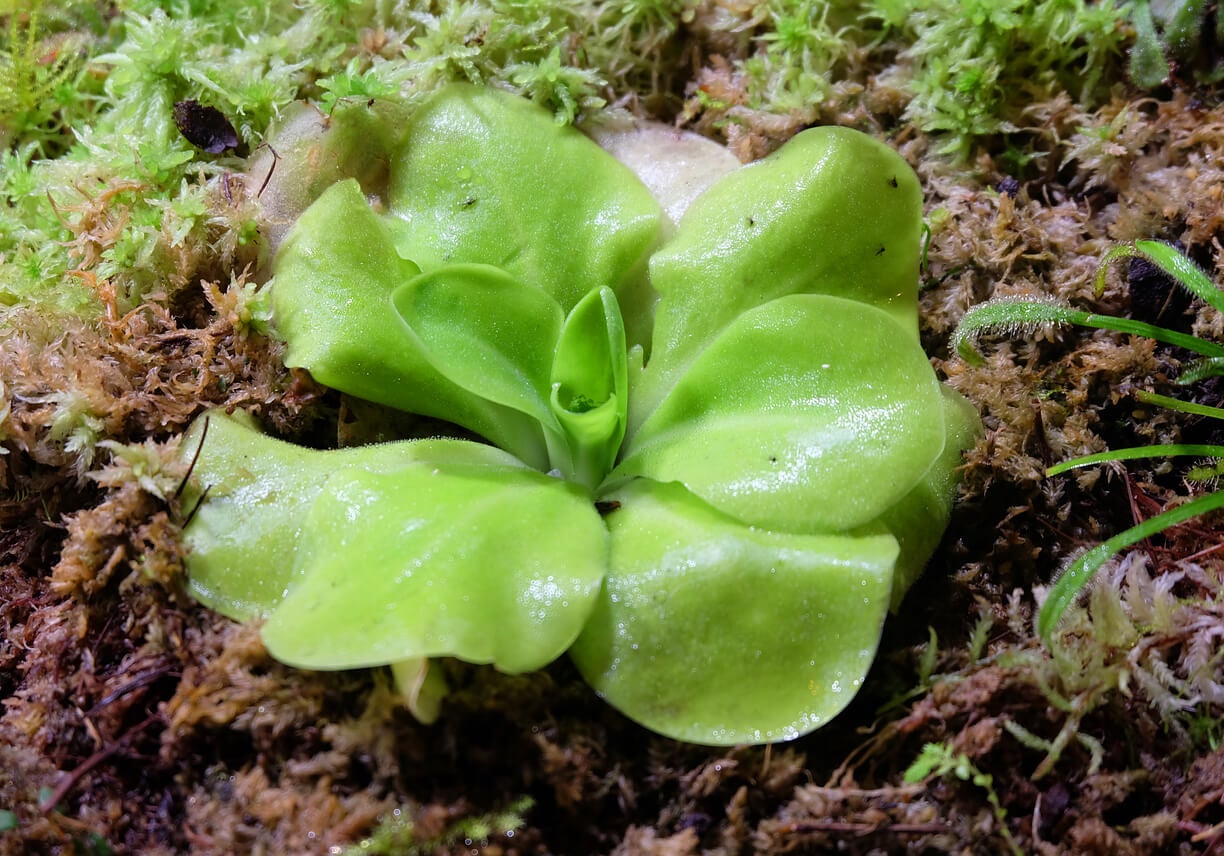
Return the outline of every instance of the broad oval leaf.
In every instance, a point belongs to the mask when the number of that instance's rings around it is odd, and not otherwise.
[[[396,311],[419,343],[421,352],[443,376],[474,395],[529,415],[547,427],[555,422],[549,405],[550,381],[554,353],[564,319],[560,306],[549,295],[490,265],[454,264],[432,270],[399,287],[391,297]]]
[[[576,129],[557,125],[551,114],[525,99],[491,88],[456,83],[439,91],[414,114],[399,154],[393,159],[389,196],[390,209],[407,224],[399,244],[401,254],[428,270],[447,263],[472,262],[496,265],[554,297],[566,312],[594,288],[608,287],[616,292],[627,315],[648,323],[653,294],[643,278],[646,255],[658,241],[663,217],[658,205],[635,175]],[[644,339],[649,330],[630,330]]]
[[[182,456],[189,459],[200,448],[184,503],[195,510],[184,532],[189,591],[197,600],[228,617],[241,621],[266,616],[284,597],[290,585],[298,551],[306,533],[308,515],[328,479],[336,472],[349,470],[388,473],[412,466],[429,468],[478,467],[501,471],[528,471],[517,459],[493,447],[453,439],[389,443],[326,451],[314,450],[266,436],[248,421],[214,411],[196,421],[182,442]]]
[[[980,418],[974,406],[954,390],[941,384],[940,389],[946,435],[944,449],[910,492],[881,514],[874,525],[882,525],[895,536],[900,546],[893,586],[890,608],[895,612],[912,583],[918,578],[940,542],[950,517],[964,452],[972,446],[981,432]]]
[[[742,314],[706,349],[638,432],[629,439],[623,461],[609,477],[609,486],[634,475],[681,483],[711,505],[747,523],[790,532],[842,531],[869,523],[911,490],[945,447],[945,425],[939,384],[920,346],[883,311],[855,301],[821,295],[791,295]]]
[[[347,469],[333,475],[307,514],[289,592],[262,627],[263,641],[276,659],[302,668],[331,669],[379,665],[416,657],[452,656],[474,663],[491,663],[507,673],[541,668],[565,651],[576,638],[593,607],[607,564],[607,531],[584,490],[573,484],[524,469],[476,465],[410,466],[388,475]]]
[[[677,484],[654,484],[643,479],[610,496],[622,505],[606,517],[611,534],[609,569],[595,611],[569,653],[588,683],[628,717],[657,732],[679,740],[712,745],[771,742],[795,738],[822,725],[844,708],[857,692],[874,658],[887,608],[897,544],[891,535],[792,535],[748,527],[710,508]]]
[[[395,253],[392,221],[373,213],[355,179],[333,184],[301,217],[278,252],[272,294],[274,323],[288,343],[285,365],[305,368],[320,382],[350,394],[406,411],[450,421],[486,438],[536,466],[546,463],[545,443],[539,425],[525,415],[468,392],[438,371],[405,329],[392,302],[392,293],[419,275],[419,267]]]
[[[768,158],[726,176],[695,200],[682,219],[675,237],[650,259],[650,276],[660,296],[643,402],[634,408],[643,416],[722,329],[748,310],[788,294],[811,293],[835,295],[874,305],[890,314],[908,336],[917,342],[917,297],[923,199],[918,179],[903,158],[885,144],[858,131],[837,127],[820,127],[801,132]]]

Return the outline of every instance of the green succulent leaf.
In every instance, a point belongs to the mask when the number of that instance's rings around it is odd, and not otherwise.
[[[190,592],[209,607],[238,620],[267,617],[262,636],[274,657],[299,667],[329,669],[385,664],[413,658],[451,655],[514,672],[538,668],[562,654],[579,632],[593,604],[606,567],[607,532],[585,489],[530,469],[499,449],[458,439],[407,441],[328,451],[310,450],[263,435],[246,422],[213,412],[195,469],[196,482],[211,488],[186,529]],[[202,419],[185,442],[194,451],[204,433]],[[534,520],[550,520],[548,529],[524,531]]]
[[[549,404],[549,381],[556,345],[565,318],[559,305],[546,292],[520,282],[499,268],[476,264],[446,265],[419,276],[393,291],[392,304],[419,344],[419,349],[440,374],[472,394],[531,416],[547,427],[554,421]]]
[[[909,586],[918,578],[940,542],[950,517],[964,451],[971,447],[981,433],[981,422],[976,408],[958,393],[945,386],[940,386],[946,437],[943,450],[912,490],[880,515],[878,523],[884,525],[898,541],[900,550],[895,570],[890,608],[896,613]]]
[[[840,531],[868,524],[912,490],[945,448],[944,406],[939,385],[920,346],[885,312],[858,302],[824,295],[791,295],[743,313],[706,349],[638,432],[628,439],[624,459],[610,477],[610,485],[633,475],[680,483],[715,507],[749,524],[800,533]]]
[[[444,88],[418,110],[408,128],[402,149],[393,160],[388,198],[390,210],[408,225],[400,234],[399,252],[426,270],[453,262],[493,264],[554,297],[566,313],[592,290],[607,286],[617,293],[624,311],[636,318],[652,299],[643,275],[646,256],[661,235],[662,210],[636,176],[573,127],[557,125],[548,113],[519,97],[494,89],[457,84]]]
[[[589,293],[569,314],[557,346],[551,374],[552,387],[551,406],[569,441],[573,472],[578,481],[593,488],[602,480],[614,461],[625,432],[628,392],[625,330],[615,296],[610,289],[602,288]]]
[[[922,203],[921,188],[913,171],[895,151],[877,140],[843,127],[820,127],[801,132],[769,158],[728,175],[698,197],[681,220],[675,237],[650,259],[650,276],[660,298],[644,396],[638,409],[641,419],[715,336],[741,314],[778,297],[800,293],[833,294],[881,308],[891,315],[909,337],[917,341],[917,295]]]
[[[891,535],[792,535],[746,526],[714,510],[677,484],[655,484],[643,479],[611,496],[622,505],[606,518],[611,534],[610,568],[596,608],[570,653],[585,679],[614,706],[634,720],[666,736],[701,744],[724,745],[792,739],[824,724],[853,698],[874,658],[887,608],[897,544]]]
[[[475,432],[535,466],[547,461],[545,441],[536,420],[467,391],[435,369],[415,338],[406,333],[391,296],[421,273],[419,266],[394,252],[396,221],[376,215],[354,179],[334,183],[301,217],[278,252],[272,296],[275,325],[288,344],[285,365],[307,369],[316,380],[353,395],[410,412],[445,419]]]
[[[306,518],[289,593],[270,615],[261,632],[270,653],[281,661],[304,668],[331,669],[379,665],[416,657],[454,656],[473,663],[490,663],[509,673],[538,669],[561,655],[579,634],[594,604],[607,563],[607,532],[587,493],[576,485],[532,471],[475,461],[472,465],[409,466],[388,475],[346,468],[328,480]],[[546,519],[548,527],[532,525]]]
[[[264,435],[249,420],[214,411],[195,423],[180,445],[187,459],[199,452],[193,468],[192,487],[183,499],[193,515],[184,535],[189,571],[189,592],[207,606],[238,621],[266,616],[281,601],[293,578],[306,527],[305,520],[330,477],[340,471],[354,470],[389,474],[413,466],[427,468],[472,467],[530,472],[521,462],[494,447],[454,440],[436,440],[380,444],[327,451],[314,450]]]

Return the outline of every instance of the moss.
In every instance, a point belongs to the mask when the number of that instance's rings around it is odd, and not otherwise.
[[[8,65],[0,64],[0,94],[23,101],[12,109],[1,195],[9,201],[0,216],[0,264],[5,274],[0,302],[32,302],[48,310],[80,314],[99,307],[73,270],[112,284],[123,309],[131,308],[167,277],[176,289],[191,282],[211,246],[244,227],[213,190],[237,165],[236,159],[199,153],[176,132],[172,106],[188,98],[218,109],[232,121],[246,147],[257,148],[294,100],[314,98],[327,113],[340,101],[372,98],[411,103],[445,81],[459,79],[505,86],[547,105],[561,122],[572,122],[614,104],[638,105],[663,116],[678,110],[685,87],[683,35],[696,31],[726,49],[726,74],[698,80],[685,112],[703,127],[720,126],[745,157],[757,156],[807,123],[836,117],[867,127],[874,113],[900,111],[918,127],[943,139],[938,150],[966,157],[977,140],[1021,127],[1024,105],[1073,84],[1085,105],[1094,106],[1111,80],[1079,76],[1080,67],[1107,69],[1127,35],[1113,2],[975,4],[969,0],[809,3],[780,0],[741,6],[671,0],[566,3],[477,0],[402,8],[366,0],[238,5],[202,0],[132,0],[113,18],[104,4],[39,2],[28,15],[8,14]],[[871,75],[897,94],[860,104]],[[1022,140],[1016,150],[1021,162],[1034,156]],[[241,242],[259,256],[248,231]]]
[[[894,7],[886,12],[890,31],[899,30],[907,47],[899,54],[898,81],[912,96],[903,117],[943,139],[938,151],[965,159],[980,139],[1019,131],[1026,125],[1023,111],[1030,102],[1046,100],[1059,92],[1069,92],[1080,105],[1094,109],[1107,99],[1110,85],[1118,81],[1115,62],[1125,43],[1125,8],[1112,1],[1054,0],[1035,4],[1026,0],[939,0],[912,4],[903,18]]]
[[[734,106],[807,124],[819,121],[848,121],[867,127],[896,115],[940,139],[937,151],[963,162],[980,146],[993,138],[1008,138],[1017,166],[1041,152],[1028,137],[1027,107],[1063,92],[1071,92],[1082,106],[1093,109],[1108,100],[1111,86],[1124,80],[1117,62],[1128,40],[1127,8],[1112,1],[1067,0],[1039,3],[1017,0],[849,0],[823,3],[774,0],[752,5],[708,4],[696,23],[716,32],[740,35],[719,45],[729,63],[719,83],[702,81],[687,109],[691,116],[714,112],[714,121],[755,122]]]
[[[63,140],[71,135],[71,129],[87,122],[94,113],[97,84],[87,72],[85,61],[99,35],[102,21],[96,10],[86,3],[48,4],[41,0],[22,4],[0,4],[0,18],[6,19],[4,29],[0,31],[0,118],[0,147],[7,148],[15,143],[46,156],[62,153]]]
[[[403,809],[395,809],[384,817],[371,835],[341,852],[346,856],[369,854],[373,856],[422,856],[458,846],[488,848],[491,837],[511,842],[515,834],[525,825],[524,814],[531,806],[531,799],[518,799],[504,809],[483,815],[448,819],[441,830],[429,829],[431,817],[423,817],[424,823],[412,819],[412,813]]]

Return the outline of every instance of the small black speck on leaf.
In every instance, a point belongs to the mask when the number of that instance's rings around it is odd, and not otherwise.
[[[231,123],[221,111],[213,107],[202,105],[196,100],[183,100],[175,103],[173,110],[174,121],[182,136],[195,146],[210,154],[219,154],[228,149],[237,150],[241,144],[236,131]]]
[[[889,183],[892,188],[896,188],[900,186],[897,178],[894,176],[890,178]]]
[[[884,246],[880,246],[875,253],[877,257],[882,255],[886,252],[886,248]]]

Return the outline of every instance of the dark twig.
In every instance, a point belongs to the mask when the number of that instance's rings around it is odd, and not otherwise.
[[[201,507],[206,499],[213,486],[214,485],[208,485],[201,494],[200,498],[196,504],[192,509],[183,522],[181,528],[185,529],[190,524],[194,517]]]
[[[279,160],[279,156],[275,149],[270,144],[264,143],[272,154],[273,160],[268,172],[259,189],[256,195],[258,199],[267,187],[271,179]]]
[[[204,424],[199,441],[193,454],[188,468],[173,495],[175,499],[179,498],[189,480],[192,473],[197,463],[207,436],[210,424],[210,418],[206,415],[204,419]]]
[[[147,686],[153,683],[160,678],[175,673],[170,665],[162,665],[151,669],[136,676],[106,696],[87,711],[85,715],[94,715],[103,709],[129,693]]]

